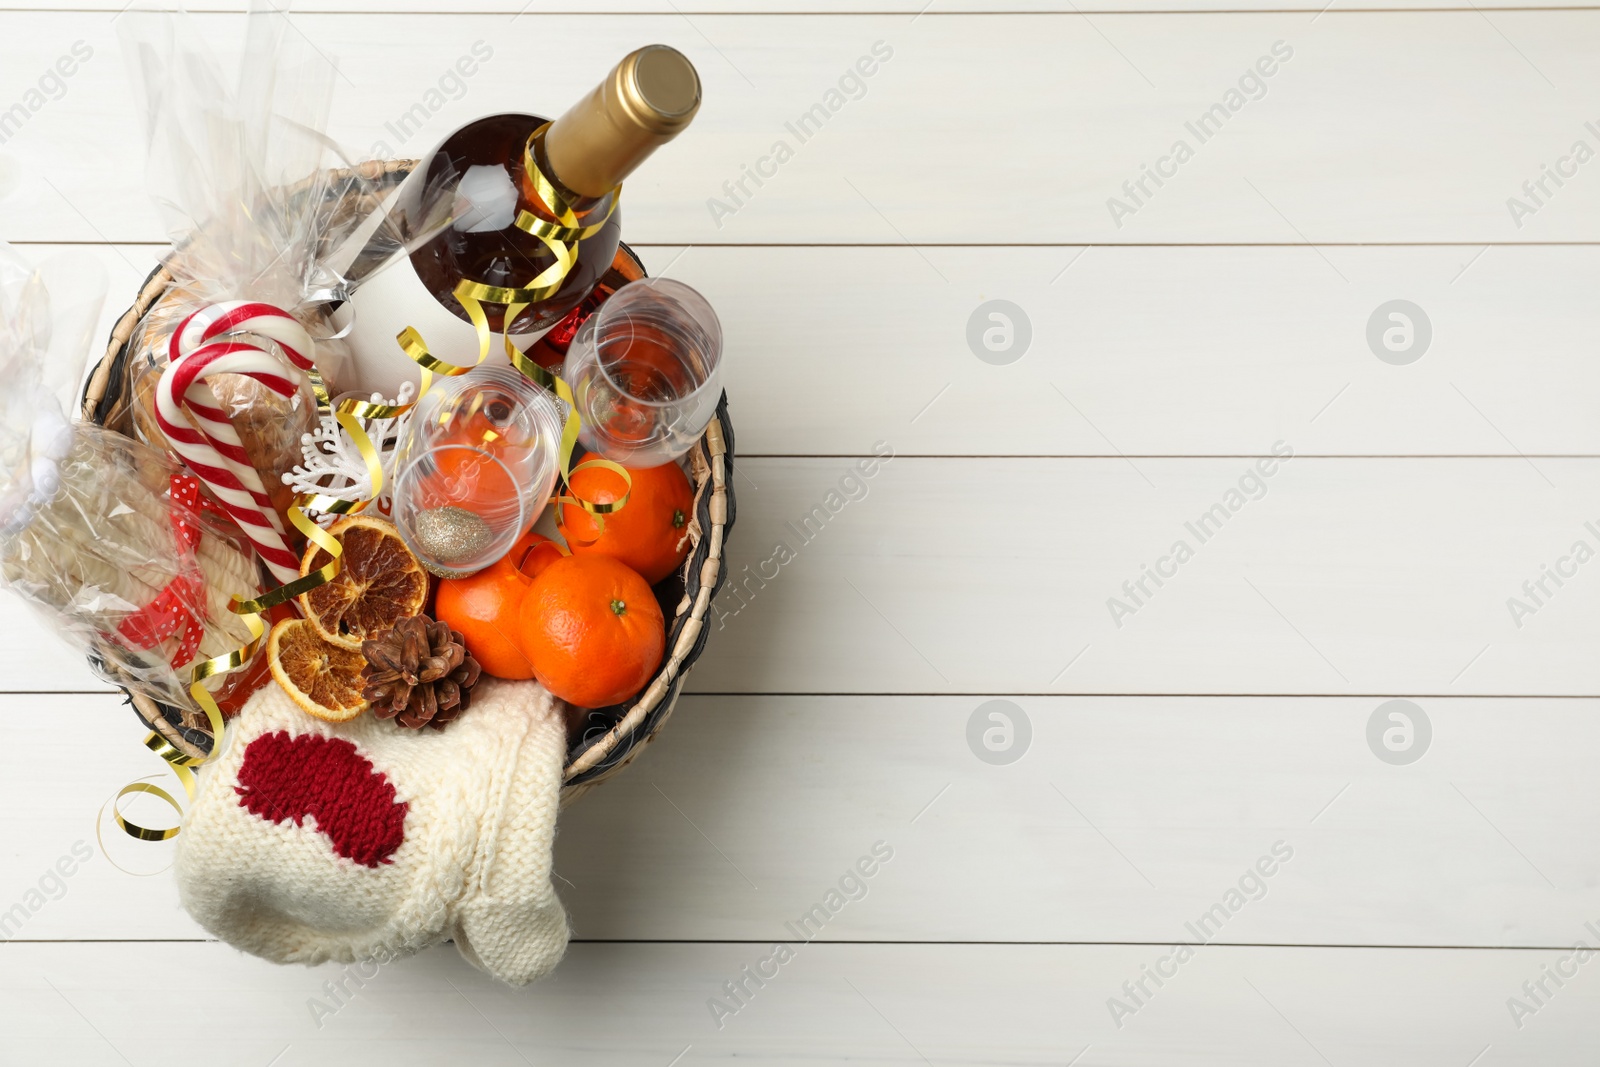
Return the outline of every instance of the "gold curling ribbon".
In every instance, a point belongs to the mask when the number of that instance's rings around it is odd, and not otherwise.
[[[516,349],[510,338],[511,326],[517,314],[530,305],[546,299],[559,291],[577,260],[579,242],[599,233],[609,221],[620,199],[620,185],[605,193],[605,205],[598,218],[588,224],[580,220],[572,205],[539,168],[535,154],[551,124],[545,123],[533,132],[524,146],[524,173],[536,196],[549,210],[556,220],[544,219],[524,209],[519,211],[513,225],[539,240],[554,256],[556,261],[527,282],[515,287],[501,287],[464,279],[452,290],[473,323],[479,342],[479,363],[486,359],[492,346],[492,334],[482,303],[497,303],[507,306],[502,322],[508,357]]]
[[[552,497],[550,503],[560,507],[567,504],[578,506],[593,517],[596,529],[594,538],[578,542],[585,545],[594,543],[604,532],[604,515],[622,510],[631,494],[631,474],[617,462],[601,458],[588,459],[573,467],[571,460],[581,428],[577,404],[569,384],[562,378],[545,369],[526,356],[506,334],[505,339],[506,355],[514,367],[526,377],[554,393],[567,407],[567,415],[563,428],[558,457],[561,480],[570,492]],[[571,487],[571,477],[585,469],[608,469],[623,479],[623,492],[617,500],[606,503],[598,503],[578,497]],[[522,308],[512,305],[507,307],[506,316],[508,322]],[[558,521],[563,517],[558,513]]]
[[[325,551],[332,557],[327,564],[295,580],[278,587],[253,600],[246,601],[236,596],[230,605],[230,610],[244,617],[248,626],[251,616],[257,616],[331,580],[339,573],[343,551],[342,545],[306,513],[298,501],[288,512],[291,522],[315,545]],[[250,659],[246,655],[235,667]],[[302,496],[301,501],[310,499]]]
[[[183,809],[179,802],[165,789],[142,780],[123,787],[107,803],[112,809],[113,820],[129,835],[141,841],[161,841],[170,839],[180,833],[177,826],[161,829],[150,829],[131,822],[123,816],[117,805],[123,797],[141,793],[153,795],[167,803],[181,818]],[[191,768],[202,761],[190,756],[173,746],[159,733],[151,731],[144,741],[145,746],[169,764],[169,768],[178,779],[188,797],[192,800],[196,789],[195,777]],[[102,817],[97,819],[96,826],[97,839],[103,853],[109,857],[101,832],[104,809],[103,805]]]
[[[297,498],[290,512],[291,521],[321,547],[328,548],[325,543],[310,533],[308,526],[295,517],[297,512],[304,518],[304,509],[315,510],[323,514],[351,514],[363,510],[381,491],[383,484],[382,465],[375,445],[357,419],[379,419],[395,417],[410,409],[411,404],[391,404],[347,398],[334,410],[326,383],[318,369],[313,366],[306,371],[320,416],[332,415],[350,437],[366,465],[372,492],[368,500],[352,501],[321,494],[305,494]]]

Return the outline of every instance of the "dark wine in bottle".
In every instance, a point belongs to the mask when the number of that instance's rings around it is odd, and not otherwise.
[[[397,232],[410,252],[359,285],[341,315],[351,326],[355,389],[392,395],[401,380],[418,378],[416,367],[395,341],[406,326],[415,327],[434,356],[456,364],[476,362],[483,338],[474,318],[479,311],[492,334],[508,333],[524,348],[582,304],[613,266],[620,238],[621,218],[617,203],[622,181],[656,149],[686,128],[700,105],[700,85],[694,68],[682,54],[665,45],[651,45],[629,54],[593,90],[552,123],[534,114],[506,113],[478,119],[453,132],[419,162],[396,193],[391,211]]]
[[[472,319],[455,292],[463,280],[499,289],[523,289],[558,265],[557,251],[514,224],[517,212],[525,211],[557,225],[556,212],[539,197],[525,174],[512,175],[498,160],[518,159],[532,135],[546,121],[533,115],[505,114],[482,118],[455,132],[426,161],[433,174],[457,176],[459,219],[466,219],[468,226],[451,225],[411,253],[410,264],[432,297],[466,323]],[[552,325],[585,298],[612,261],[620,238],[621,213],[611,192],[595,198],[577,195],[551,176],[552,185],[581,226],[600,226],[597,232],[576,242],[576,260],[565,270],[555,291],[528,304],[508,326],[503,320],[506,303],[482,301],[492,331],[526,335]],[[551,175],[547,161],[540,159],[542,172]],[[533,287],[534,293],[549,288],[548,283]]]

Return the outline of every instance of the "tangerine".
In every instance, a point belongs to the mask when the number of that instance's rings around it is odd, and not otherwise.
[[[520,614],[521,645],[540,683],[556,696],[578,707],[595,708],[618,704],[640,691],[658,667],[665,647],[665,618],[648,584],[636,571],[608,556],[591,554],[562,557],[544,568],[523,599]]]
[[[521,603],[534,578],[552,558],[560,558],[556,543],[531,531],[520,539],[508,554],[485,569],[466,577],[441,580],[437,593],[435,618],[463,635],[468,650],[486,673],[502,679],[521,680],[534,678],[533,665],[521,647],[519,636]]]
[[[516,569],[531,579],[537,577],[551,563],[568,554],[560,544],[534,532],[530,531],[514,545],[507,558],[511,560]]]
[[[605,555],[627,564],[652,585],[667,577],[681,564],[689,550],[688,521],[693,512],[694,492],[685,473],[673,462],[654,467],[628,470],[632,483],[626,503],[619,511],[603,516],[603,526],[597,534],[595,519],[580,507],[563,504],[560,530],[574,555]],[[613,470],[597,467],[575,471],[569,482],[573,495],[595,503],[610,503],[623,496],[624,482]]]

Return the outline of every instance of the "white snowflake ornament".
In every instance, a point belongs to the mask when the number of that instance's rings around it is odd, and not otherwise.
[[[323,416],[317,429],[302,436],[303,463],[283,474],[283,481],[298,494],[319,494],[350,502],[372,502],[374,494],[366,462],[355,443],[331,413]],[[396,449],[408,426],[411,414],[409,410],[395,417],[358,420],[376,448],[383,477],[377,501],[381,506],[389,500],[393,481]],[[415,383],[403,382],[394,400],[387,400],[374,392],[371,402],[393,406],[410,405],[415,397]]]

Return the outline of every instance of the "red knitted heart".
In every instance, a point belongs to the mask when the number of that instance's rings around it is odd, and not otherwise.
[[[396,802],[394,786],[348,740],[310,735],[292,736],[282,731],[256,737],[246,748],[236,788],[242,806],[254,814],[278,825],[290,821],[301,827],[306,816],[314,817],[316,828],[329,838],[337,855],[371,868],[389,862],[404,840],[404,821],[409,804]]]

